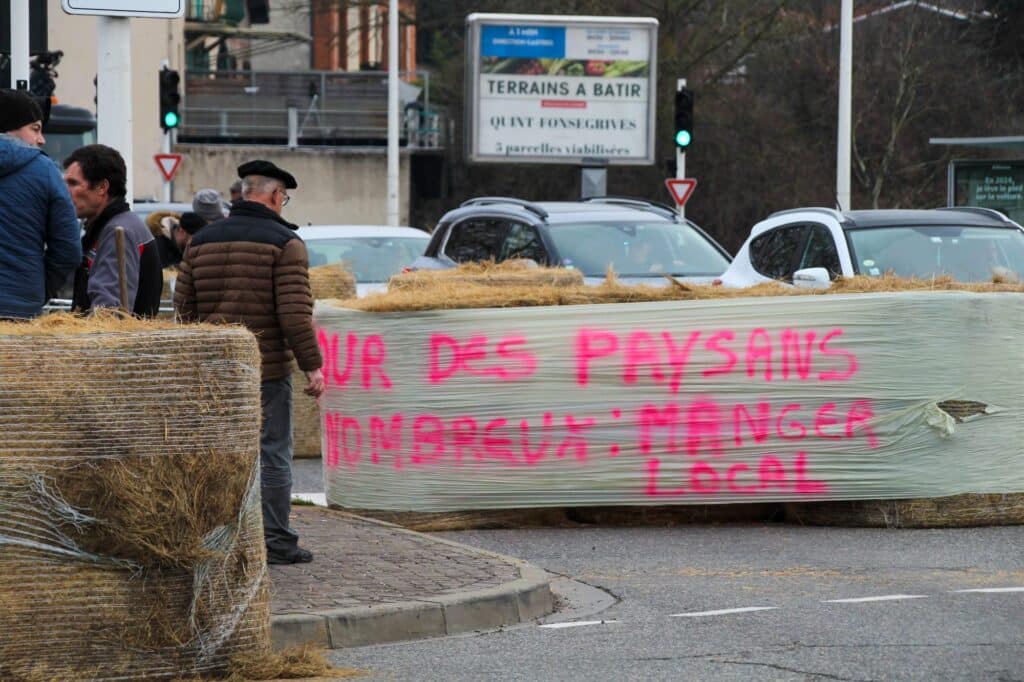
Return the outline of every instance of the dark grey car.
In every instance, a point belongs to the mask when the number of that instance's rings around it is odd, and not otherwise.
[[[531,202],[505,197],[483,197],[469,200],[442,217],[423,256],[415,261],[413,269],[448,269],[467,262],[503,261],[517,258],[533,260],[540,265],[572,268],[580,271],[589,284],[600,283],[610,267],[625,283],[642,283],[658,286],[668,284],[665,274],[693,282],[709,282],[724,273],[731,259],[725,249],[694,223],[680,220],[671,208],[642,201],[602,197],[578,202]]]

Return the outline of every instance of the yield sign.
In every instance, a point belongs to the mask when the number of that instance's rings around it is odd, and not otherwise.
[[[692,178],[670,178],[665,181],[667,187],[675,202],[679,206],[683,206],[691,196],[697,184],[697,180]]]
[[[182,154],[171,153],[169,154],[158,154],[154,155],[154,159],[162,175],[167,182],[171,182],[177,171],[182,161]]]

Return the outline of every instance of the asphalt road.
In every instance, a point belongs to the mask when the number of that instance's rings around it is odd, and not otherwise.
[[[540,567],[600,588],[616,598],[594,615],[572,595],[564,606],[581,608],[556,614],[549,621],[575,621],[575,627],[547,628],[535,624],[469,636],[337,651],[330,653],[336,665],[365,669],[373,680],[1003,680],[1024,680],[1024,527],[930,530],[839,529],[762,524],[659,528],[586,528],[442,533],[442,537],[525,559]]]

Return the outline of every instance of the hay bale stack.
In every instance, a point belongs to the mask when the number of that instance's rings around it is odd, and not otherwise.
[[[354,276],[343,263],[333,263],[309,268],[309,280],[314,299],[344,299],[354,297],[356,293],[356,282]]]
[[[449,270],[423,270],[398,274],[389,280],[388,291],[415,290],[437,287],[456,287],[467,284],[491,287],[546,286],[560,288],[584,285],[584,278],[580,271],[568,268],[550,267],[539,267],[532,261],[515,259],[496,264],[492,262],[482,263],[468,263]]]
[[[787,503],[784,508],[787,521],[808,525],[854,527],[897,528],[949,528],[1024,524],[1024,493],[1018,494],[964,494],[946,497],[893,500],[868,500],[801,503]]]
[[[252,334],[240,328],[146,322],[104,316],[86,320],[58,314],[29,324],[0,323],[0,502],[0,674],[1,680],[170,678],[227,671],[230,657],[265,652],[269,647],[269,601],[259,498],[259,352]]]
[[[294,456],[301,458],[320,458],[321,444],[320,415],[318,402],[304,393],[302,389],[307,385],[304,373],[293,363],[292,373],[293,395],[293,422]],[[354,276],[341,262],[314,267],[309,270],[310,284],[314,299],[346,299],[356,296],[356,284]]]
[[[422,274],[429,286],[413,287],[394,284],[415,273],[407,273],[393,279],[386,294],[373,295],[340,303],[343,307],[370,312],[408,312],[429,310],[491,308],[722,299],[787,296],[809,296],[906,291],[955,291],[1024,293],[1024,284],[1000,282],[964,284],[945,276],[927,280],[899,278],[894,276],[839,278],[828,290],[797,288],[777,283],[767,283],[747,288],[737,289],[687,283],[667,276],[670,286],[623,285],[611,271],[600,286],[589,286],[584,284],[557,286],[541,283],[530,284],[514,283],[493,286],[469,279],[463,281],[446,279],[443,274],[434,275]]]
[[[667,527],[711,523],[747,523],[773,521],[783,517],[782,505],[766,503],[754,504],[671,506],[554,507],[532,508],[472,510],[444,512],[387,511],[360,509],[345,509],[350,512],[395,524],[419,532],[437,532],[485,529],[516,529],[536,527],[572,528],[591,525],[625,527]]]

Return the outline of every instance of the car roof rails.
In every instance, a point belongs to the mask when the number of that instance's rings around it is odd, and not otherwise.
[[[771,218],[794,213],[805,212],[823,213],[833,218],[842,223],[848,223],[852,222],[851,218],[847,216],[842,212],[836,209],[824,207],[806,207],[804,208],[785,209],[771,213],[768,217]]]
[[[678,217],[678,212],[672,207],[662,203],[630,197],[616,196],[600,196],[586,197],[582,201],[586,203],[590,203],[618,205],[664,214],[670,217]]]
[[[932,210],[969,212],[982,215],[996,219],[1003,223],[1016,224],[1013,220],[1001,212],[995,209],[983,207],[963,206],[947,206],[945,207],[938,207]]]
[[[534,203],[517,198],[494,196],[472,198],[463,202],[459,207],[475,206],[497,204],[509,204],[518,206],[527,210],[533,213],[542,219],[546,219],[549,215],[546,210]]]

